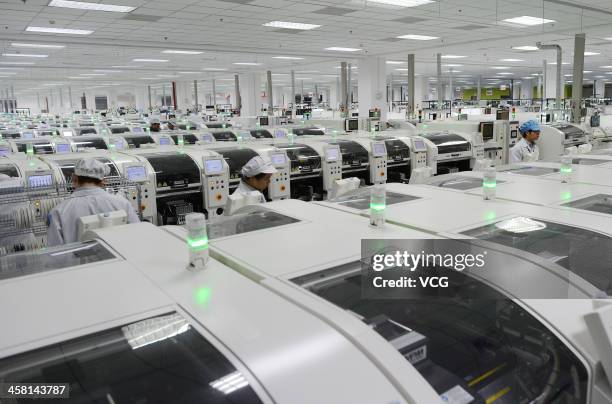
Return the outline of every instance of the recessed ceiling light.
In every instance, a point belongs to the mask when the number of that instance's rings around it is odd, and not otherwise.
[[[312,78],[296,78],[296,80],[312,80]]]
[[[200,72],[188,71],[182,71],[177,73],[181,74],[200,74]]]
[[[609,66],[600,66],[600,68],[607,69],[608,69],[612,68],[612,66],[611,66],[607,65]]]
[[[82,76],[106,76],[106,74],[100,73],[87,73],[83,74],[79,74]]]
[[[515,46],[511,49],[526,51],[537,51],[539,48],[535,46]]]
[[[592,73],[592,71],[583,71],[584,74]]]
[[[33,54],[17,54],[7,53],[3,53],[2,56],[7,57],[21,57],[40,58],[47,58],[48,56],[49,55]]]
[[[441,58],[444,59],[456,59],[465,58],[468,56],[454,55],[442,55]]]
[[[169,60],[161,59],[133,59],[134,62],[147,62],[158,63],[162,63],[169,62]]]
[[[165,50],[161,53],[168,54],[177,54],[194,55],[198,55],[204,53],[200,51],[179,50]]]
[[[137,66],[132,65],[128,66],[110,66],[113,68],[140,68],[140,66]]]
[[[555,62],[551,62],[547,64],[551,65],[557,65],[557,63]],[[562,62],[562,65],[568,65],[571,63],[567,62]]]
[[[271,58],[274,58],[272,59],[289,60],[301,60],[305,59],[301,57],[283,56],[276,56]]]
[[[506,58],[508,59],[500,59],[500,61],[507,62],[524,62],[524,60],[522,59]]]
[[[58,49],[65,48],[65,45],[53,45],[43,44],[23,43],[11,43],[11,46],[14,47],[36,48],[41,48]]]
[[[76,76],[70,76],[66,78],[70,79],[88,79],[88,77]]]
[[[450,67],[461,67],[464,65],[458,64],[444,64],[441,66]]]
[[[531,77],[521,77],[521,79],[527,80],[531,80],[533,78]]]
[[[571,77],[574,75],[570,74],[565,74],[564,77]]]
[[[29,32],[52,33],[57,34],[61,34],[84,35],[89,35],[95,32],[91,30],[71,29],[56,28],[48,27],[27,27],[25,31]]]
[[[408,69],[406,68],[398,68],[393,70],[397,71],[408,71]]]
[[[514,73],[508,72],[503,72],[499,73],[499,75],[514,75]]]
[[[601,55],[599,54],[601,53],[597,52],[586,51],[585,53],[584,51],[584,56],[590,56]]]
[[[407,62],[398,61],[394,61],[388,60],[390,61],[386,61],[386,64],[394,65],[398,65],[406,63]]]
[[[510,69],[510,67],[498,66],[494,66],[492,67],[491,68],[491,69],[500,70]]]
[[[505,19],[502,21],[508,23],[521,25],[528,26],[532,26],[546,24],[555,22],[555,20],[546,19],[537,17],[527,16],[521,16],[519,17]]]
[[[327,48],[324,49],[330,51],[351,52],[355,52],[360,51],[363,49],[355,48],[337,47],[329,47]]]
[[[115,70],[94,70],[94,72],[99,73],[120,73],[123,71]]]
[[[160,74],[158,75],[157,76],[157,77],[164,78],[175,78],[178,76],[174,75],[168,75],[164,74]]]
[[[157,80],[157,78],[144,77],[142,77],[138,79],[142,80]]]
[[[253,66],[257,66],[261,65],[261,63],[251,62],[237,62],[232,64],[237,65]]]
[[[277,21],[273,21],[262,25],[264,26],[276,28],[280,28],[298,30],[310,30],[321,27],[321,25],[309,24],[289,22]]]
[[[605,76],[594,76],[594,78],[605,78]]]
[[[308,70],[304,71],[296,71],[295,73],[305,74],[306,73],[319,73],[319,71],[313,70]]]
[[[112,12],[127,13],[133,11],[136,7],[125,6],[105,4],[99,3],[92,3],[75,1],[67,0],[52,0],[48,6],[53,7],[57,7],[79,9],[87,10],[92,11],[105,11]]]
[[[225,71],[228,69],[224,68],[204,68],[201,70],[210,71]]]
[[[33,65],[36,63],[32,62],[0,62],[0,65]]]
[[[430,40],[439,39],[439,37],[422,35],[410,34],[409,35],[405,35],[397,36],[397,38],[402,39],[421,40],[425,41],[426,40]]]
[[[367,0],[367,3],[375,3],[394,6],[403,7],[415,7],[427,4],[433,3],[433,0]]]

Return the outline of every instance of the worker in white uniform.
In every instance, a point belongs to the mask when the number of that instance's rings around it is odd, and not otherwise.
[[[272,175],[277,172],[271,161],[265,160],[261,156],[256,156],[247,162],[241,171],[241,181],[238,188],[234,191],[233,195],[254,196],[259,198],[260,203],[265,203],[266,201],[263,192],[268,188]]]
[[[122,197],[110,194],[102,188],[104,179],[111,172],[108,166],[93,158],[85,158],[76,163],[72,179],[72,183],[75,189],[73,193],[69,198],[58,205],[51,211],[48,218],[49,222],[47,234],[47,245],[52,246],[70,243],[78,241],[78,218],[104,213],[108,213],[121,210],[127,214],[128,223],[136,223],[140,221],[135,211],[128,200]]]
[[[520,126],[519,130],[523,138],[513,146],[510,151],[510,163],[529,162],[533,162],[539,160],[539,148],[536,143],[539,138],[541,130],[540,125],[535,120],[530,120],[525,122]]]

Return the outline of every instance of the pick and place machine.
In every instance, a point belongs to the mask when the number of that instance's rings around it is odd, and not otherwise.
[[[541,125],[541,133],[538,142],[540,159],[545,160],[555,159],[562,155],[566,154],[566,149],[579,146],[588,143],[586,133],[581,127],[568,123],[558,123],[551,125]]]

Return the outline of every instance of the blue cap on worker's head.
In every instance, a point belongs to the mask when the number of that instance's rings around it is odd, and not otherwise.
[[[521,134],[525,134],[529,132],[540,132],[541,128],[538,122],[534,120],[530,120],[525,122],[520,126],[519,130]]]

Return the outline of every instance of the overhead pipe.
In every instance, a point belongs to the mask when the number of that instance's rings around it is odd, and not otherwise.
[[[556,81],[557,85],[556,86],[556,109],[561,109],[561,92],[563,83],[561,82],[562,64],[562,49],[560,45],[556,44],[551,44],[547,45],[540,43],[542,42],[537,42],[536,45],[540,50],[557,50],[557,58]]]

